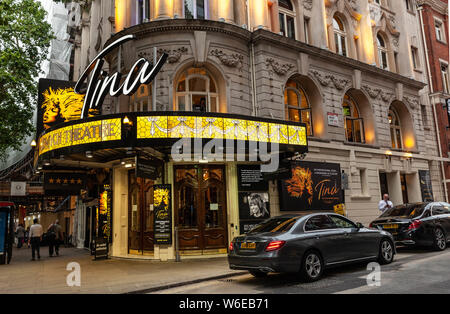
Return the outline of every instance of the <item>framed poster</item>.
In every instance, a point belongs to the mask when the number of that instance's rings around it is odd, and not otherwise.
[[[281,211],[292,211],[321,210],[333,211],[335,206],[343,203],[342,195],[341,174],[341,169],[339,164],[308,162],[294,162],[291,170],[292,174],[291,178],[287,180],[282,180],[279,182]]]
[[[422,198],[423,202],[433,202],[434,198],[432,184],[431,180],[430,171],[419,170],[419,177],[421,190]]]
[[[239,193],[238,191],[239,203],[239,224],[241,233],[247,233],[257,225],[270,217],[269,186],[268,182],[264,177],[261,171],[261,165],[238,165],[238,185]]]
[[[237,169],[238,173],[238,187],[239,191],[264,191],[268,190],[268,182],[264,179],[263,174],[261,171],[261,165],[238,165]]]
[[[171,185],[155,185],[154,188],[154,240],[156,245],[172,245],[172,208],[171,201],[172,189]]]

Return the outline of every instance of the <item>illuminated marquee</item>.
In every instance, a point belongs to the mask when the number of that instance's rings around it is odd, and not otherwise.
[[[176,116],[145,116],[137,118],[137,139],[152,139],[165,138],[169,139],[190,138],[213,139],[235,140],[287,144],[297,146],[307,146],[307,138],[305,126],[276,123],[239,119],[214,117]]]
[[[122,136],[121,127],[121,118],[117,119],[112,119],[89,122],[83,123],[61,128],[50,132],[42,136],[39,141],[39,156],[47,152],[58,149],[68,147],[85,144],[109,141],[121,140]]]
[[[130,133],[131,129],[127,130],[127,134],[136,134],[137,145],[149,145],[147,140],[176,140],[184,138],[189,139],[203,139],[210,140],[214,139],[266,143],[274,143],[282,145],[287,145],[303,149],[307,147],[307,131],[305,125],[273,120],[248,120],[243,116],[223,115],[223,117],[203,116],[181,116],[163,115],[149,116],[137,116],[135,130]],[[49,131],[39,139],[39,156],[54,150],[76,146],[122,140],[122,114],[120,117],[116,118],[79,123]]]

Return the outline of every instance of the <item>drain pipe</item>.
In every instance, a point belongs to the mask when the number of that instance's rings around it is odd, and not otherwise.
[[[439,131],[439,127],[437,121],[437,115],[435,106],[434,102],[430,98],[430,103],[432,107],[434,118],[434,123],[438,144],[439,153],[443,182],[446,203],[449,200],[446,180],[445,169],[444,164],[442,160],[443,156],[441,143],[441,139]],[[422,34],[422,39],[425,51],[425,56],[426,60],[428,77],[430,90],[429,89],[429,93],[433,94],[434,88],[433,83],[431,75],[430,64],[428,53],[428,48],[426,40],[424,27],[423,20],[423,7],[420,5],[418,5],[417,9],[419,13],[421,30]]]

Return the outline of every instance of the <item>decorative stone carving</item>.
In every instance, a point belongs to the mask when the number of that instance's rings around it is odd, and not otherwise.
[[[215,57],[219,59],[223,65],[230,67],[236,67],[240,70],[242,70],[243,65],[244,61],[244,56],[236,53],[232,54],[227,54],[222,51],[223,50],[217,49],[215,49],[210,52],[210,55]]]
[[[337,77],[333,75],[329,74],[327,75],[320,72],[316,70],[311,70],[310,73],[318,80],[321,85],[325,87],[330,85],[332,82],[333,84],[337,90],[344,90],[351,82],[351,80]]]
[[[368,94],[371,98],[376,99],[380,98],[383,102],[388,103],[390,103],[394,95],[395,94],[384,90],[380,88],[372,88],[371,86],[367,85],[363,85],[362,87]]]
[[[281,64],[272,58],[267,58],[266,61],[266,66],[270,71],[270,73],[275,72],[277,75],[281,76],[285,76],[289,71],[295,67],[293,64]],[[269,69],[271,68],[272,70]]]
[[[343,90],[349,85],[351,81],[347,79],[341,79],[336,77],[332,75],[330,75],[330,78],[337,90]]]
[[[329,85],[330,83],[330,81],[328,77],[323,75],[323,74],[316,70],[311,70],[310,73],[318,80],[321,85],[325,87]]]
[[[417,109],[420,105],[420,100],[416,97],[405,96],[404,99],[405,103],[407,103],[409,107],[413,110]]]
[[[303,5],[306,10],[311,11],[313,6],[313,0],[303,0]]]

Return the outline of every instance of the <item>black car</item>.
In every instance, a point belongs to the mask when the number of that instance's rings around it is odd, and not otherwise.
[[[254,277],[261,277],[270,272],[283,273],[300,273],[305,281],[315,281],[320,278],[325,268],[356,262],[373,261],[377,260],[383,264],[388,264],[393,261],[396,250],[393,237],[390,233],[375,229],[368,229],[360,224],[356,224],[343,216],[327,213],[318,213],[304,216],[294,215],[286,215],[269,219],[258,225],[247,234],[235,238],[230,244],[228,259],[230,268],[237,270],[248,270]]]
[[[394,207],[384,212],[379,218],[372,222],[370,226],[374,228],[378,228],[389,232],[393,235],[396,242],[405,245],[411,245],[430,246],[437,250],[441,251],[446,249],[447,243],[450,239],[450,204],[442,202],[433,202],[431,203],[419,203],[402,205]]]

